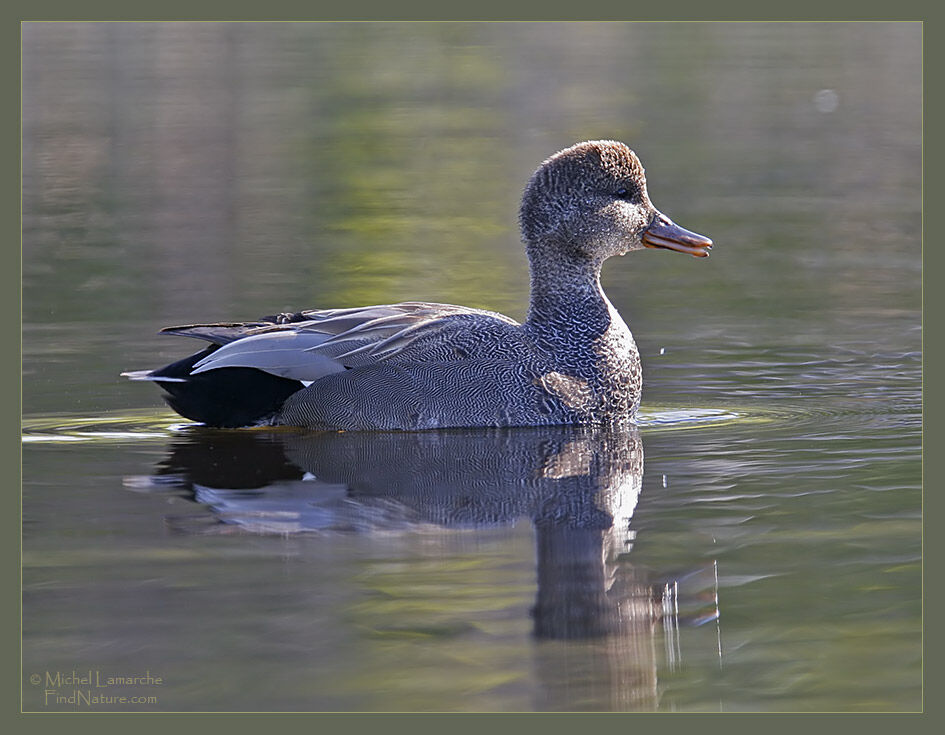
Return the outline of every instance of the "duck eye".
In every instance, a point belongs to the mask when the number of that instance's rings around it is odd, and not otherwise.
[[[615,193],[616,198],[624,200],[634,204],[641,204],[643,200],[641,190],[635,187],[632,188],[624,186],[620,186]]]

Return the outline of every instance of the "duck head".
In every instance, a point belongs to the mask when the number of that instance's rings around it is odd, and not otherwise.
[[[550,156],[534,173],[524,191],[520,213],[522,237],[530,258],[556,256],[582,262],[600,263],[607,258],[647,247],[668,249],[706,258],[712,246],[711,239],[679,227],[654,207],[648,198],[644,169],[634,152],[624,144],[616,141],[591,141],[578,144]]]

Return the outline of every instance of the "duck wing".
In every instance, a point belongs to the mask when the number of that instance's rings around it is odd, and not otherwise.
[[[222,346],[195,363],[191,375],[225,367],[251,367],[282,377],[309,383],[339,371],[406,356],[409,348],[420,340],[437,343],[447,339],[447,331],[460,327],[455,317],[472,317],[478,325],[495,324],[506,328],[518,325],[515,321],[496,313],[445,304],[422,302],[403,303],[344,309],[314,310],[273,316],[255,322],[181,326],[165,328],[162,332],[198,338]]]

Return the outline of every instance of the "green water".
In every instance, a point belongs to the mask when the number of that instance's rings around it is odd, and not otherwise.
[[[27,710],[900,711],[921,708],[921,35],[917,24],[406,24],[26,24],[23,38],[23,708]],[[286,310],[424,299],[491,308],[521,319],[527,304],[527,270],[516,232],[517,200],[524,182],[541,159],[580,139],[626,140],[646,165],[652,201],[679,224],[712,237],[717,246],[706,261],[650,250],[607,263],[604,287],[633,330],[644,362],[645,388],[639,431],[614,435],[565,429],[372,435],[208,431],[166,412],[154,387],[119,381],[120,371],[158,366],[186,354],[189,341],[155,334],[165,324],[250,318]],[[113,684],[97,691],[146,700],[89,704],[68,701],[83,678],[135,677],[147,672],[162,683]]]

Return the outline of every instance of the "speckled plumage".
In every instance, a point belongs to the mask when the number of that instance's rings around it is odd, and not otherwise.
[[[611,141],[584,142],[555,154],[538,168],[524,191],[519,221],[531,272],[531,301],[524,325],[497,313],[450,305],[415,302],[350,309],[318,310],[279,315],[248,323],[172,327],[164,331],[210,341],[211,351],[153,372],[128,373],[129,378],[157,381],[168,393],[168,402],[184,416],[218,425],[269,424],[325,429],[426,429],[447,427],[625,423],[632,421],[640,400],[642,381],[639,355],[630,331],[600,287],[600,268],[607,258],[645,247],[661,247],[704,256],[712,242],[676,226],[650,204],[642,165],[626,145]],[[207,407],[204,387],[217,379],[229,381],[234,416],[221,418],[220,390],[214,395],[215,405]],[[255,395],[252,410],[239,407],[246,394]],[[271,394],[266,411],[255,408]]]

